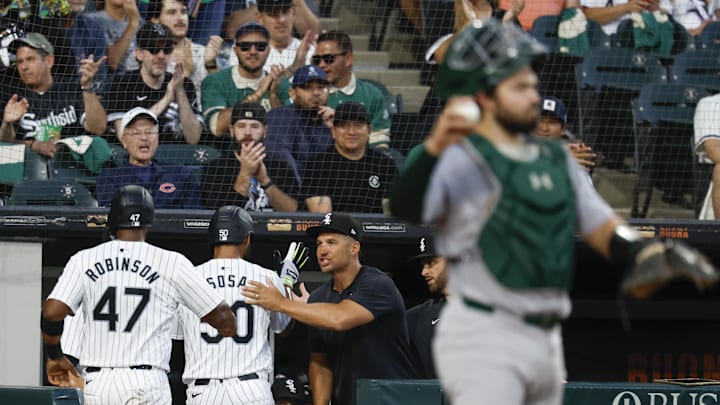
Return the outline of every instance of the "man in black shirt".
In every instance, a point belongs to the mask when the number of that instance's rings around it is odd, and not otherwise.
[[[230,136],[235,140],[236,147],[225,156],[206,167],[203,179],[203,195],[206,207],[217,208],[224,205],[238,205],[249,211],[285,211],[292,212],[297,210],[297,201],[295,197],[299,191],[298,181],[293,171],[285,160],[268,160],[263,142],[267,133],[265,109],[259,103],[244,103],[240,101],[233,107],[229,129]]]
[[[362,104],[354,102],[343,102],[336,108],[333,121],[332,135],[335,143],[306,162],[303,177],[303,188],[307,211],[319,213],[333,211],[375,213],[386,212],[388,193],[398,172],[392,159],[367,147],[371,131],[370,120],[366,109]]]
[[[359,258],[362,227],[350,216],[342,213],[327,213],[319,225],[308,229],[307,233],[316,239],[317,258],[321,271],[332,275],[332,279],[313,291],[306,303],[302,301],[305,296],[289,300],[273,287],[252,281],[243,289],[247,304],[285,313],[309,326],[310,352],[309,377],[314,403],[351,405],[355,404],[355,387],[357,379],[411,379],[416,377],[409,349],[406,318],[403,299],[392,280],[379,269],[361,264]]]
[[[203,126],[203,119],[192,81],[184,76],[182,64],[177,64],[173,74],[165,73],[174,47],[174,40],[168,28],[161,24],[147,23],[137,32],[137,47],[134,54],[141,64],[140,69],[128,72],[115,78],[109,87],[105,99],[108,123],[113,123],[116,131],[122,118],[126,112],[136,107],[144,107],[153,112],[160,119],[160,143],[170,142],[195,144],[199,142]]]
[[[0,92],[6,98],[2,124],[0,128],[0,141],[9,142],[24,142],[26,146],[40,154],[52,158],[58,149],[56,143],[59,139],[83,135],[100,135],[106,131],[106,116],[92,83],[99,67],[105,61],[105,57],[95,61],[92,55],[80,62],[79,79],[64,81],[56,80],[52,72],[55,60],[53,45],[40,33],[28,33],[23,37],[14,41],[13,46],[16,52],[16,64],[21,83],[3,83]]]
[[[432,356],[432,343],[436,326],[440,320],[440,313],[447,301],[447,283],[448,279],[447,268],[447,260],[435,253],[433,236],[429,235],[418,238],[417,249],[418,254],[409,259],[411,266],[422,266],[421,274],[427,283],[429,290],[433,297],[407,311],[407,318],[411,352],[414,358],[419,378],[426,379],[437,379],[436,373]]]

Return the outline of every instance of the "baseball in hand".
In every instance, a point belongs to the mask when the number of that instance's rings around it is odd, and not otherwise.
[[[481,113],[479,108],[473,99],[469,97],[462,97],[452,101],[447,110],[450,114],[464,117],[466,119],[471,122],[475,122],[479,120],[481,116]]]

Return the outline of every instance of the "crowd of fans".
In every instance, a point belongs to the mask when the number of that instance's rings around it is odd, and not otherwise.
[[[127,182],[140,182],[168,198],[157,199],[159,208],[214,208],[233,201],[250,210],[384,212],[382,202],[404,158],[393,142],[392,118],[382,89],[352,72],[358,57],[348,32],[323,30],[313,1],[281,0],[187,2],[180,0],[111,0],[95,3],[73,0],[63,9],[63,1],[22,8],[26,2],[16,1],[2,11],[6,27],[24,27],[7,49],[15,62],[4,69],[0,99],[5,100],[0,140],[7,143],[21,143],[44,158],[62,164],[81,164],[93,181],[84,183],[103,206],[116,187]],[[588,20],[598,24],[609,38],[615,35],[625,19],[633,20],[633,29],[645,30],[657,38],[636,37],[636,47],[646,46],[653,52],[664,52],[678,30],[697,37],[718,17],[720,6],[714,1],[690,0],[467,0],[420,2],[410,0],[399,2],[404,15],[427,48],[424,64],[440,62],[455,31],[474,18],[496,18],[531,31],[540,17],[559,16],[558,52],[577,56],[587,51]],[[179,168],[171,158],[161,162],[154,154],[168,144],[200,145],[221,151],[222,158],[199,167]],[[135,107],[147,108],[158,117],[158,132],[121,133],[123,118]],[[582,150],[589,170],[595,164],[593,148],[610,168],[614,158],[622,164],[623,156],[615,156],[607,145],[592,142]],[[443,103],[430,90],[422,112],[430,122]],[[541,86],[545,95],[565,97],[567,93],[552,91],[566,82]],[[576,102],[565,100],[572,117],[576,118]],[[346,103],[350,105],[339,119],[335,111]],[[565,121],[568,133],[580,125]],[[87,145],[73,148],[72,142]]]

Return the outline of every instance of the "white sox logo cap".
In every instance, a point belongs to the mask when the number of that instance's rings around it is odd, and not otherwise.
[[[321,233],[337,233],[349,236],[358,241],[360,241],[362,237],[359,224],[348,214],[344,213],[327,213],[324,217],[319,225],[314,227],[308,228],[306,232],[311,236],[316,237]]]

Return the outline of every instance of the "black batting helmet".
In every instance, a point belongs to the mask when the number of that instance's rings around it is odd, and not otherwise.
[[[154,204],[152,196],[148,190],[138,185],[125,185],[116,191],[111,201],[110,210],[108,216],[108,227],[113,236],[118,229],[139,228],[147,228],[151,226],[154,218]]]
[[[251,216],[243,209],[237,206],[231,205],[227,205],[217,209],[211,219],[208,233],[209,243],[211,247],[216,245],[225,243],[236,244],[241,244],[248,234],[252,234],[254,225]]]

